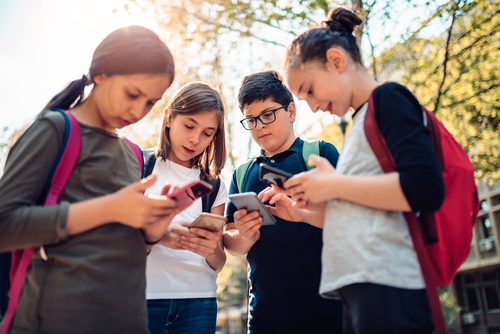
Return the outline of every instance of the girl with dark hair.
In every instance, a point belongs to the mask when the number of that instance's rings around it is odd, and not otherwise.
[[[26,275],[18,307],[8,333],[147,333],[145,286],[146,245],[159,239],[177,211],[175,202],[164,196],[144,196],[144,191],[155,183],[155,175],[140,182],[141,170],[134,152],[117,130],[142,119],[170,86],[174,77],[174,65],[172,55],[163,41],[151,30],[136,25],[112,31],[99,45],[94,53],[89,73],[71,83],[51,100],[39,116],[17,141],[9,152],[3,176],[0,180],[0,251],[39,247],[31,259],[31,265]],[[54,108],[65,109],[77,119],[81,134],[81,152],[57,205],[43,207],[44,187],[61,147],[66,121],[60,112],[50,111]],[[87,99],[83,98],[84,87],[92,83],[93,87]]]
[[[358,46],[352,31],[363,21],[352,12],[344,8],[336,8],[329,13],[328,18],[320,27],[311,29],[295,38],[287,50],[284,65],[285,80],[292,93],[308,103],[313,112],[320,110],[342,117],[351,109],[355,109],[352,126],[348,132],[336,169],[325,159],[314,155],[309,161],[317,168],[292,177],[284,185],[298,208],[312,208],[311,203],[327,203],[323,233],[322,272],[320,292],[325,298],[340,298],[344,305],[344,333],[433,333],[433,324],[422,274],[403,213],[409,211],[436,211],[444,200],[444,186],[437,158],[432,148],[419,102],[406,88],[396,83],[378,84],[363,67]],[[373,104],[377,124],[397,165],[397,172],[384,173],[366,138],[363,125],[370,93],[373,97]]]
[[[188,227],[202,212],[202,199],[197,199],[191,206],[176,215],[158,244],[153,246],[147,260],[147,288],[146,292],[149,322],[148,327],[151,334],[191,333],[196,334],[215,334],[217,310],[216,291],[217,273],[221,271],[226,261],[226,256],[221,242],[222,230],[213,232],[199,228]],[[208,178],[213,179],[218,178],[226,160],[226,152],[224,118],[224,105],[218,90],[201,81],[187,84],[174,93],[166,108],[157,145],[153,152],[156,159],[153,171],[158,177],[157,183],[145,192],[154,194],[160,192],[163,184],[168,181],[174,186],[180,186],[196,180]],[[210,208],[205,209],[222,216],[228,197],[226,186],[220,179],[220,185],[214,201]]]

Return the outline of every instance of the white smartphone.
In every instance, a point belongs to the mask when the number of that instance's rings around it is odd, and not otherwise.
[[[213,232],[217,231],[227,222],[227,218],[223,216],[215,214],[203,212],[188,226],[191,227],[195,227],[205,229]]]
[[[258,197],[255,192],[245,192],[247,193],[230,194],[229,197],[231,201],[238,209],[245,209],[249,212],[258,211],[263,218],[263,225],[272,225],[276,223],[275,217],[269,213],[264,204]]]

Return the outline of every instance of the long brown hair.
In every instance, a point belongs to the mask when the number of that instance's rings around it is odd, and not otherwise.
[[[162,123],[162,130],[159,135],[157,145],[154,151],[156,156],[166,160],[171,149],[170,134],[170,128],[166,126],[168,121],[173,119],[178,115],[191,115],[209,112],[215,112],[217,116],[218,122],[217,130],[212,140],[203,153],[193,158],[191,167],[200,169],[200,177],[204,178],[208,176],[212,178],[219,176],[225,164],[227,155],[226,151],[225,132],[225,108],[219,91],[207,83],[197,81],[189,83],[185,85],[176,91],[170,100],[166,108],[169,112],[164,115]]]

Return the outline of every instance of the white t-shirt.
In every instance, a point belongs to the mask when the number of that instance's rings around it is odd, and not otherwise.
[[[146,273],[147,282],[146,293],[146,299],[169,299],[192,298],[209,298],[216,297],[217,286],[216,281],[217,275],[202,256],[187,250],[174,250],[161,245],[155,245],[147,258]],[[146,194],[159,194],[165,182],[169,182],[174,186],[182,186],[194,180],[199,180],[200,170],[184,167],[169,160],[163,161],[158,157],[152,172],[157,174],[157,181],[151,188],[147,189]],[[194,221],[202,211],[202,205],[200,197],[189,207],[174,217],[173,221],[181,220]],[[221,178],[220,187],[213,206],[216,207],[229,201],[227,189]]]

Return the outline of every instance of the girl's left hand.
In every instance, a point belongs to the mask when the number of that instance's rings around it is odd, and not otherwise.
[[[321,157],[317,155],[311,155],[308,160],[308,164],[317,167],[309,171],[300,173],[292,177],[285,182],[284,186],[287,192],[291,197],[297,207],[302,207],[307,206],[307,202],[318,203],[325,202],[333,198],[332,193],[335,189],[334,179],[337,173],[335,169],[326,158]]]
[[[181,236],[180,243],[183,249],[191,251],[202,256],[206,258],[207,257],[215,253],[215,252],[219,246],[220,238],[219,231],[213,232],[199,228],[191,227],[193,228],[189,228],[189,234],[183,235]]]

